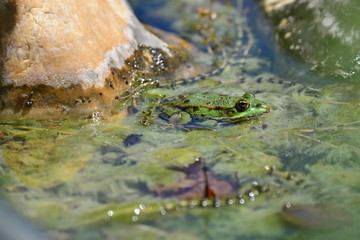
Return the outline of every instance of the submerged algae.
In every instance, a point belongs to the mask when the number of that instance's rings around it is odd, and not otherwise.
[[[34,124],[28,121],[18,122],[11,123],[0,123],[0,131],[4,134],[2,146],[2,155],[8,166],[26,186],[41,188],[48,188],[67,181],[74,175],[91,159],[94,149],[90,143],[82,144],[90,139],[85,135],[81,135],[73,126],[64,126],[52,124],[45,126],[38,122]]]
[[[14,149],[23,148],[25,159],[32,159],[31,147],[35,149],[37,167],[33,165],[26,176],[36,180],[38,186],[46,189],[27,187],[30,181],[21,181],[11,173],[18,172],[23,175],[25,167],[18,165],[5,169],[5,175],[1,174],[1,178],[8,178],[2,186],[27,186],[26,193],[9,189],[6,195],[13,200],[15,205],[31,219],[41,225],[48,233],[56,238],[88,239],[90,232],[95,239],[118,239],[120,234],[123,238],[135,239],[139,237],[159,239],[261,238],[277,239],[282,238],[300,239],[304,236],[310,238],[355,236],[360,222],[358,176],[359,165],[358,138],[359,125],[356,121],[358,110],[357,86],[342,85],[316,86],[320,90],[315,92],[305,89],[302,85],[280,84],[283,80],[268,71],[269,61],[251,55],[246,58],[248,72],[231,63],[221,75],[200,83],[178,86],[170,92],[175,95],[191,91],[211,90],[220,94],[235,94],[246,91],[256,91],[258,97],[271,104],[273,111],[260,118],[214,131],[198,130],[187,132],[162,128],[156,125],[145,127],[136,124],[137,116],[133,114],[121,120],[78,123],[60,130],[76,133],[71,135],[47,133],[36,142],[41,135],[30,137],[36,130],[29,130],[21,134],[18,142],[9,142],[1,140],[3,153],[10,154],[10,150],[5,148],[6,144]],[[183,175],[165,168],[171,165],[185,166],[193,161],[195,156],[202,156],[216,173],[225,175],[237,172],[240,185],[250,184],[254,181],[274,184],[275,189],[243,205],[226,206],[219,208],[184,208],[180,211],[170,211],[164,216],[161,211],[167,203],[174,204],[176,199],[165,200],[151,196],[145,188],[176,183]],[[354,220],[342,228],[327,232],[312,231],[287,225],[278,215],[285,202],[310,205],[325,202],[349,209]],[[293,182],[283,178],[265,174],[264,166],[273,166],[290,171],[298,176]],[[123,141],[129,134],[142,134],[142,142],[125,148]],[[52,140],[59,138],[62,160],[48,157],[56,154],[56,144]],[[85,161],[80,167],[70,168],[70,173],[61,165],[62,161],[77,164]],[[13,131],[1,129],[6,139],[14,139]],[[63,172],[63,178],[55,173],[53,180],[50,173],[58,168]],[[11,156],[15,156],[16,163],[23,164],[13,151]],[[39,154],[42,148],[47,149],[48,155]],[[185,1],[176,1],[184,6],[192,2]],[[37,122],[30,126],[42,128],[41,124]],[[291,75],[288,79],[297,80],[298,76]],[[222,84],[205,84],[214,81]],[[28,139],[22,146],[22,139]],[[123,110],[127,105],[118,107]],[[76,160],[83,157],[87,160]],[[190,11],[190,7],[183,10]]]

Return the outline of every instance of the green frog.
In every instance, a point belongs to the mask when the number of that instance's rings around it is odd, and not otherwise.
[[[212,125],[216,122],[236,122],[268,112],[270,110],[269,106],[262,101],[256,99],[254,94],[248,92],[241,96],[231,96],[214,93],[188,93],[174,97],[163,99],[157,109],[160,112],[159,117],[166,120],[175,125],[186,125],[194,123],[207,126]]]

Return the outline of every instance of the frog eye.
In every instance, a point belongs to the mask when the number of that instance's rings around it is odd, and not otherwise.
[[[242,112],[246,110],[250,107],[250,104],[248,100],[246,99],[243,99],[239,100],[237,103],[236,101],[235,108],[238,112]]]

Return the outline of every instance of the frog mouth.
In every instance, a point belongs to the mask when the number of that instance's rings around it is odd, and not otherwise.
[[[268,106],[264,107],[264,111],[259,113],[252,116],[245,116],[237,118],[231,119],[221,119],[221,121],[232,123],[236,123],[249,120],[250,119],[258,118],[259,117],[269,112],[271,108]]]

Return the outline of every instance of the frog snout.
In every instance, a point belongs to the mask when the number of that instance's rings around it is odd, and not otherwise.
[[[268,106],[266,106],[265,111],[266,113],[270,112],[270,107]]]

